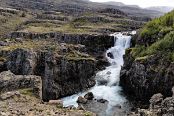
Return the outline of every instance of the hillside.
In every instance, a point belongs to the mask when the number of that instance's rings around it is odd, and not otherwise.
[[[25,0],[0,0],[1,6],[7,7],[20,8],[27,8],[31,10],[48,10],[46,11],[54,10],[61,11],[59,10],[64,10],[64,11],[69,9],[74,11],[74,10],[82,12],[84,11],[88,11],[100,9],[111,8],[115,8],[121,10],[122,10],[126,13],[132,16],[142,17],[143,16],[148,16],[152,17],[161,15],[164,14],[158,11],[142,9],[141,8],[127,5],[120,5],[120,3],[112,2],[110,3],[114,3],[112,5],[109,3],[110,4],[105,4],[92,2],[85,0],[36,0],[38,1],[32,0],[29,1]],[[139,12],[135,11],[138,10]],[[118,7],[115,7],[116,6]]]
[[[96,3],[94,3],[87,1],[76,0],[72,1],[68,0],[63,1],[59,0],[46,0],[42,1],[38,0],[37,1],[33,0],[27,1],[29,0],[4,0],[6,1],[0,0],[1,11],[0,18],[0,22],[2,30],[0,36],[6,36],[13,31],[30,33],[44,33],[57,32],[73,34],[109,34],[118,31],[130,30],[134,30],[140,28],[145,22],[151,20],[150,16],[134,16],[130,13],[124,12],[122,10],[116,9],[118,7]],[[13,14],[8,7],[15,11]],[[142,11],[145,12],[147,11]]]
[[[171,60],[173,59],[174,61],[174,45],[173,47],[174,43],[172,42],[174,42],[173,38],[174,32],[173,34],[174,28],[174,11],[171,12],[162,17],[155,19],[152,21],[146,24],[146,26],[142,29],[140,30],[140,34],[137,40],[136,41],[138,47],[136,47],[134,55],[135,57],[139,56],[143,57],[147,55],[151,55],[156,54],[159,52],[170,53],[172,53],[168,55],[171,55]]]
[[[156,10],[157,11],[166,13],[172,11],[174,8],[174,7],[160,6],[156,7],[158,6],[154,7],[151,7],[145,8],[151,10]]]
[[[168,115],[172,114],[170,111],[166,110],[166,112],[160,112],[163,108],[168,107],[174,107],[170,105],[173,101],[172,92],[172,88],[174,85],[174,11],[172,11],[159,18],[157,18],[147,23],[132,40],[132,47],[126,51],[125,62],[124,66],[121,72],[121,84],[124,88],[126,94],[133,97],[134,100],[139,101],[146,105],[151,103],[150,107],[146,110],[142,110],[147,116],[152,115],[156,116],[157,114],[161,113],[161,115]],[[161,101],[155,105],[157,106],[152,107],[154,102],[156,103],[155,99],[161,99]],[[165,102],[165,106],[161,105]],[[163,98],[165,99],[163,102]]]

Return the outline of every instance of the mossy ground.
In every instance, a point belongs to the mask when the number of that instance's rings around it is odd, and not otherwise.
[[[89,55],[84,53],[77,50],[76,49],[81,46],[80,45],[78,46],[79,45],[67,44],[63,44],[63,46],[64,46],[66,50],[64,51],[62,51],[62,44],[57,42],[45,39],[46,40],[41,39],[43,40],[24,40],[21,42],[17,42],[14,40],[9,40],[11,44],[7,46],[0,46],[0,51],[6,51],[10,52],[16,49],[22,49],[35,51],[38,52],[36,51],[45,52],[50,52],[58,54],[60,56],[66,58],[64,59],[73,60],[90,60],[94,61],[95,59],[95,58]],[[4,62],[5,58],[6,57],[0,57],[0,61],[3,60]]]

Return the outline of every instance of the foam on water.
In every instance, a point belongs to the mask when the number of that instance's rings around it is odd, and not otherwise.
[[[121,88],[119,85],[120,78],[120,74],[121,66],[122,66],[124,62],[123,60],[123,56],[125,53],[125,49],[129,48],[130,46],[130,44],[131,36],[124,35],[121,33],[113,33],[115,34],[110,35],[115,37],[115,45],[109,49],[108,49],[106,53],[106,57],[110,63],[111,65],[104,70],[103,71],[99,71],[96,75],[96,83],[97,83],[94,87],[89,90],[89,92],[93,92],[95,98],[98,99],[105,99],[109,102],[108,104],[108,108],[106,112],[109,113],[113,106],[118,105],[118,104],[122,106],[126,101],[125,97],[120,94],[121,90]],[[80,93],[63,99],[65,107],[71,105],[73,105],[77,107],[78,105],[76,102],[78,96],[86,95],[84,94],[88,92],[83,92],[85,93]],[[107,54],[112,54],[112,57],[108,57],[110,56]],[[131,32],[134,33],[136,32]]]

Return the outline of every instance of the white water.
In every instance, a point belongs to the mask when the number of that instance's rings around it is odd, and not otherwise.
[[[111,65],[104,70],[97,73],[96,76],[96,82],[97,84],[92,88],[89,91],[93,93],[95,98],[98,99],[105,99],[109,102],[108,104],[108,108],[106,112],[108,114],[109,114],[112,107],[118,105],[118,104],[122,106],[126,101],[125,97],[120,94],[121,88],[119,85],[120,78],[120,74],[121,66],[122,66],[124,62],[123,60],[123,56],[125,53],[125,49],[129,48],[130,46],[130,44],[131,36],[127,36],[122,34],[123,33],[115,33],[115,34],[110,35],[115,37],[115,46],[107,50],[106,55],[106,57],[110,63]],[[63,99],[65,107],[71,105],[73,105],[77,107],[78,105],[76,102],[76,101],[79,95],[80,96],[85,95],[86,91],[85,93],[80,93]],[[112,58],[110,58],[107,54],[109,53],[110,55],[110,53],[112,54]]]

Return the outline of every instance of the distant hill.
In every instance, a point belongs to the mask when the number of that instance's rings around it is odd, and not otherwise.
[[[138,5],[127,5],[121,2],[110,1],[108,2],[103,2],[103,4],[111,5],[118,6],[125,6],[129,7],[140,8]]]
[[[145,8],[151,10],[156,10],[157,11],[166,13],[172,11],[174,8],[174,7],[162,6],[155,6],[151,7]]]
[[[67,12],[69,12],[76,11],[72,13],[78,12],[77,13],[79,14],[79,12],[94,11],[107,8],[111,8],[118,9],[126,13],[131,16],[142,17],[157,17],[163,15],[164,13],[159,12],[159,11],[143,9],[137,6],[131,5],[126,5],[122,3],[118,2],[111,2],[101,3],[91,2],[88,0],[0,0],[0,6],[3,7],[21,8],[33,10],[42,10],[47,11],[54,10],[55,11],[59,10]],[[118,7],[115,7],[116,6]]]
[[[103,4],[111,5],[120,6],[125,6],[125,4],[121,2],[110,1],[108,2],[103,2]]]

